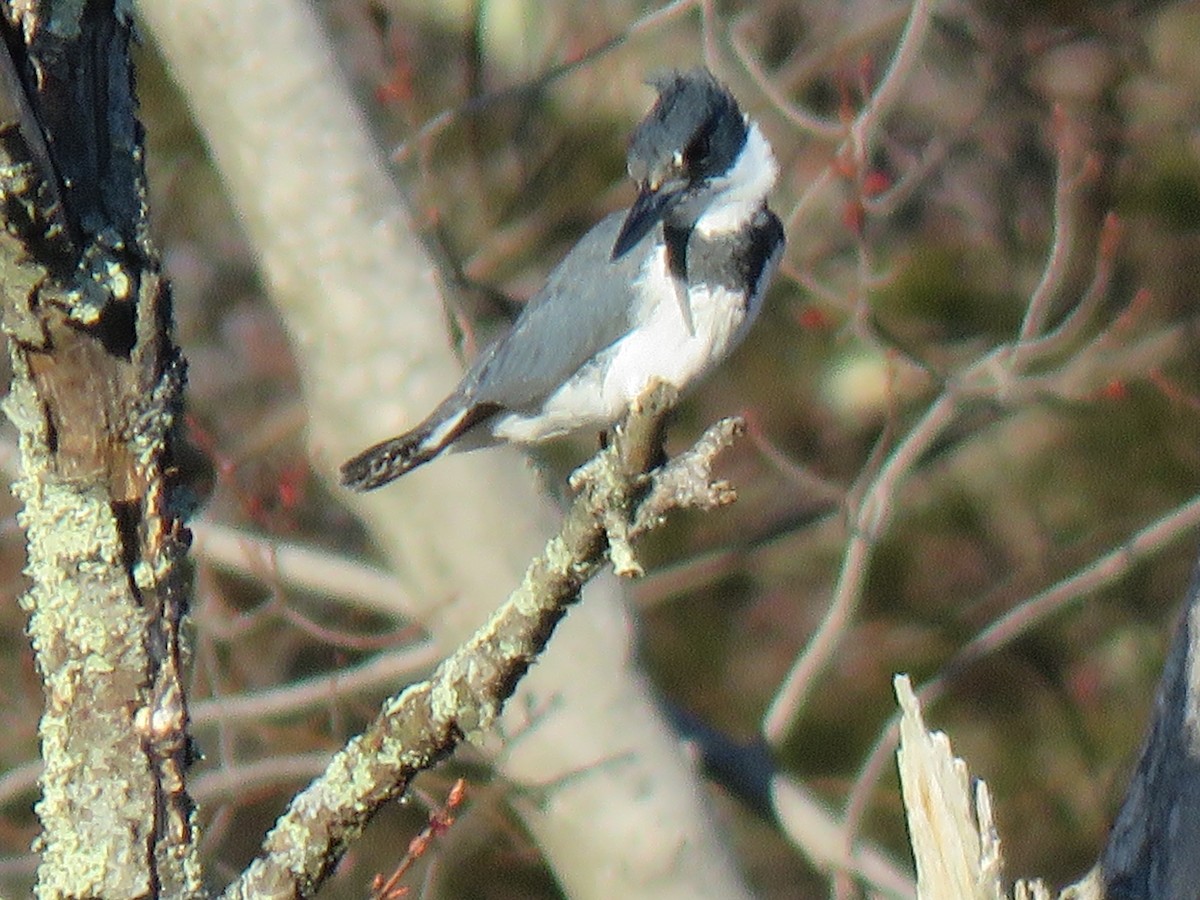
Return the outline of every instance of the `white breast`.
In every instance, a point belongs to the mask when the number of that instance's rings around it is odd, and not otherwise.
[[[684,285],[668,273],[665,249],[660,247],[645,265],[639,285],[643,301],[631,317],[635,325],[628,334],[600,354],[548,398],[538,415],[510,413],[496,417],[490,430],[499,439],[520,442],[534,442],[587,427],[606,427],[619,418],[654,378],[684,389],[731,350],[745,330],[747,303],[743,293],[717,286],[693,288],[685,297]]]

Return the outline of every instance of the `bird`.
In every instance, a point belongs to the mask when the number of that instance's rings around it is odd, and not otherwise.
[[[375,490],[447,451],[469,450],[506,443],[532,444],[587,428],[608,429],[652,382],[662,381],[682,391],[708,372],[739,343],[758,314],[785,245],[784,227],[766,203],[779,172],[770,144],[757,124],[741,111],[732,93],[707,70],[703,68],[663,73],[646,82],[658,91],[653,107],[633,131],[627,150],[627,170],[638,191],[631,207],[604,217],[574,245],[523,309],[508,332],[479,355],[452,393],[413,429],[368,448],[340,467],[341,484],[358,491]]]

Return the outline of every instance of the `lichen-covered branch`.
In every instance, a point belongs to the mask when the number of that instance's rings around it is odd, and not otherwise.
[[[172,340],[169,295],[147,230],[142,148],[129,54],[133,26],[125,4],[6,2],[2,6],[6,45],[0,53],[0,192],[6,229],[0,230],[0,274],[4,282],[3,319],[15,375],[4,409],[19,429],[23,473],[12,488],[23,504],[19,519],[27,532],[29,591],[22,600],[47,702],[40,727],[44,767],[37,811],[42,824],[37,892],[40,897],[185,897],[201,895],[190,803],[182,780],[189,750],[178,635],[190,583],[184,565],[187,539],[176,500],[176,431],[184,364]]]
[[[691,450],[646,475],[661,451],[661,425],[674,399],[672,391],[660,385],[636,404],[608,447],[575,474],[571,482],[579,492],[560,529],[526,571],[523,582],[477,633],[440,664],[429,680],[413,685],[386,703],[372,725],[333,758],[325,773],[296,798],[265,840],[262,854],[224,894],[225,900],[312,895],[346,848],[382,804],[403,793],[413,776],[450,754],[461,740],[487,732],[518,681],[546,645],[553,630],[586,583],[611,557],[622,560],[628,572],[638,569],[628,541],[661,523],[672,508],[710,508],[733,501],[732,488],[710,476],[714,459],[740,429],[740,420],[726,419],[712,426]]]

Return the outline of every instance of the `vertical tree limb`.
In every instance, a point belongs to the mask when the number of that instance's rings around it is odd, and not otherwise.
[[[189,583],[183,563],[189,537],[181,522],[175,484],[176,426],[185,366],[171,335],[170,297],[147,231],[142,149],[129,53],[132,25],[128,6],[119,2],[7,3],[3,4],[5,39],[0,174],[6,230],[0,233],[0,268],[4,280],[3,319],[15,376],[4,409],[19,429],[24,473],[14,486],[28,540],[27,573],[34,583],[22,601],[47,699],[40,727],[43,757],[39,897],[199,896],[191,804],[182,782],[188,747],[178,639]]]
[[[1098,866],[1107,896],[1116,900],[1183,900],[1196,897],[1200,884],[1200,794],[1200,584],[1200,564],[1196,564],[1179,623],[1166,660],[1154,704],[1152,719],[1136,768]]]

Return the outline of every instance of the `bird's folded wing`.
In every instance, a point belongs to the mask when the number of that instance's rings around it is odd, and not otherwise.
[[[611,260],[612,247],[624,217],[623,212],[608,216],[587,233],[550,275],[545,286],[532,298],[510,332],[480,355],[464,382],[465,394],[476,404],[494,404],[511,410],[534,410],[588,361],[629,332],[631,310],[637,301],[634,284],[657,232],[653,232],[619,260]]]

